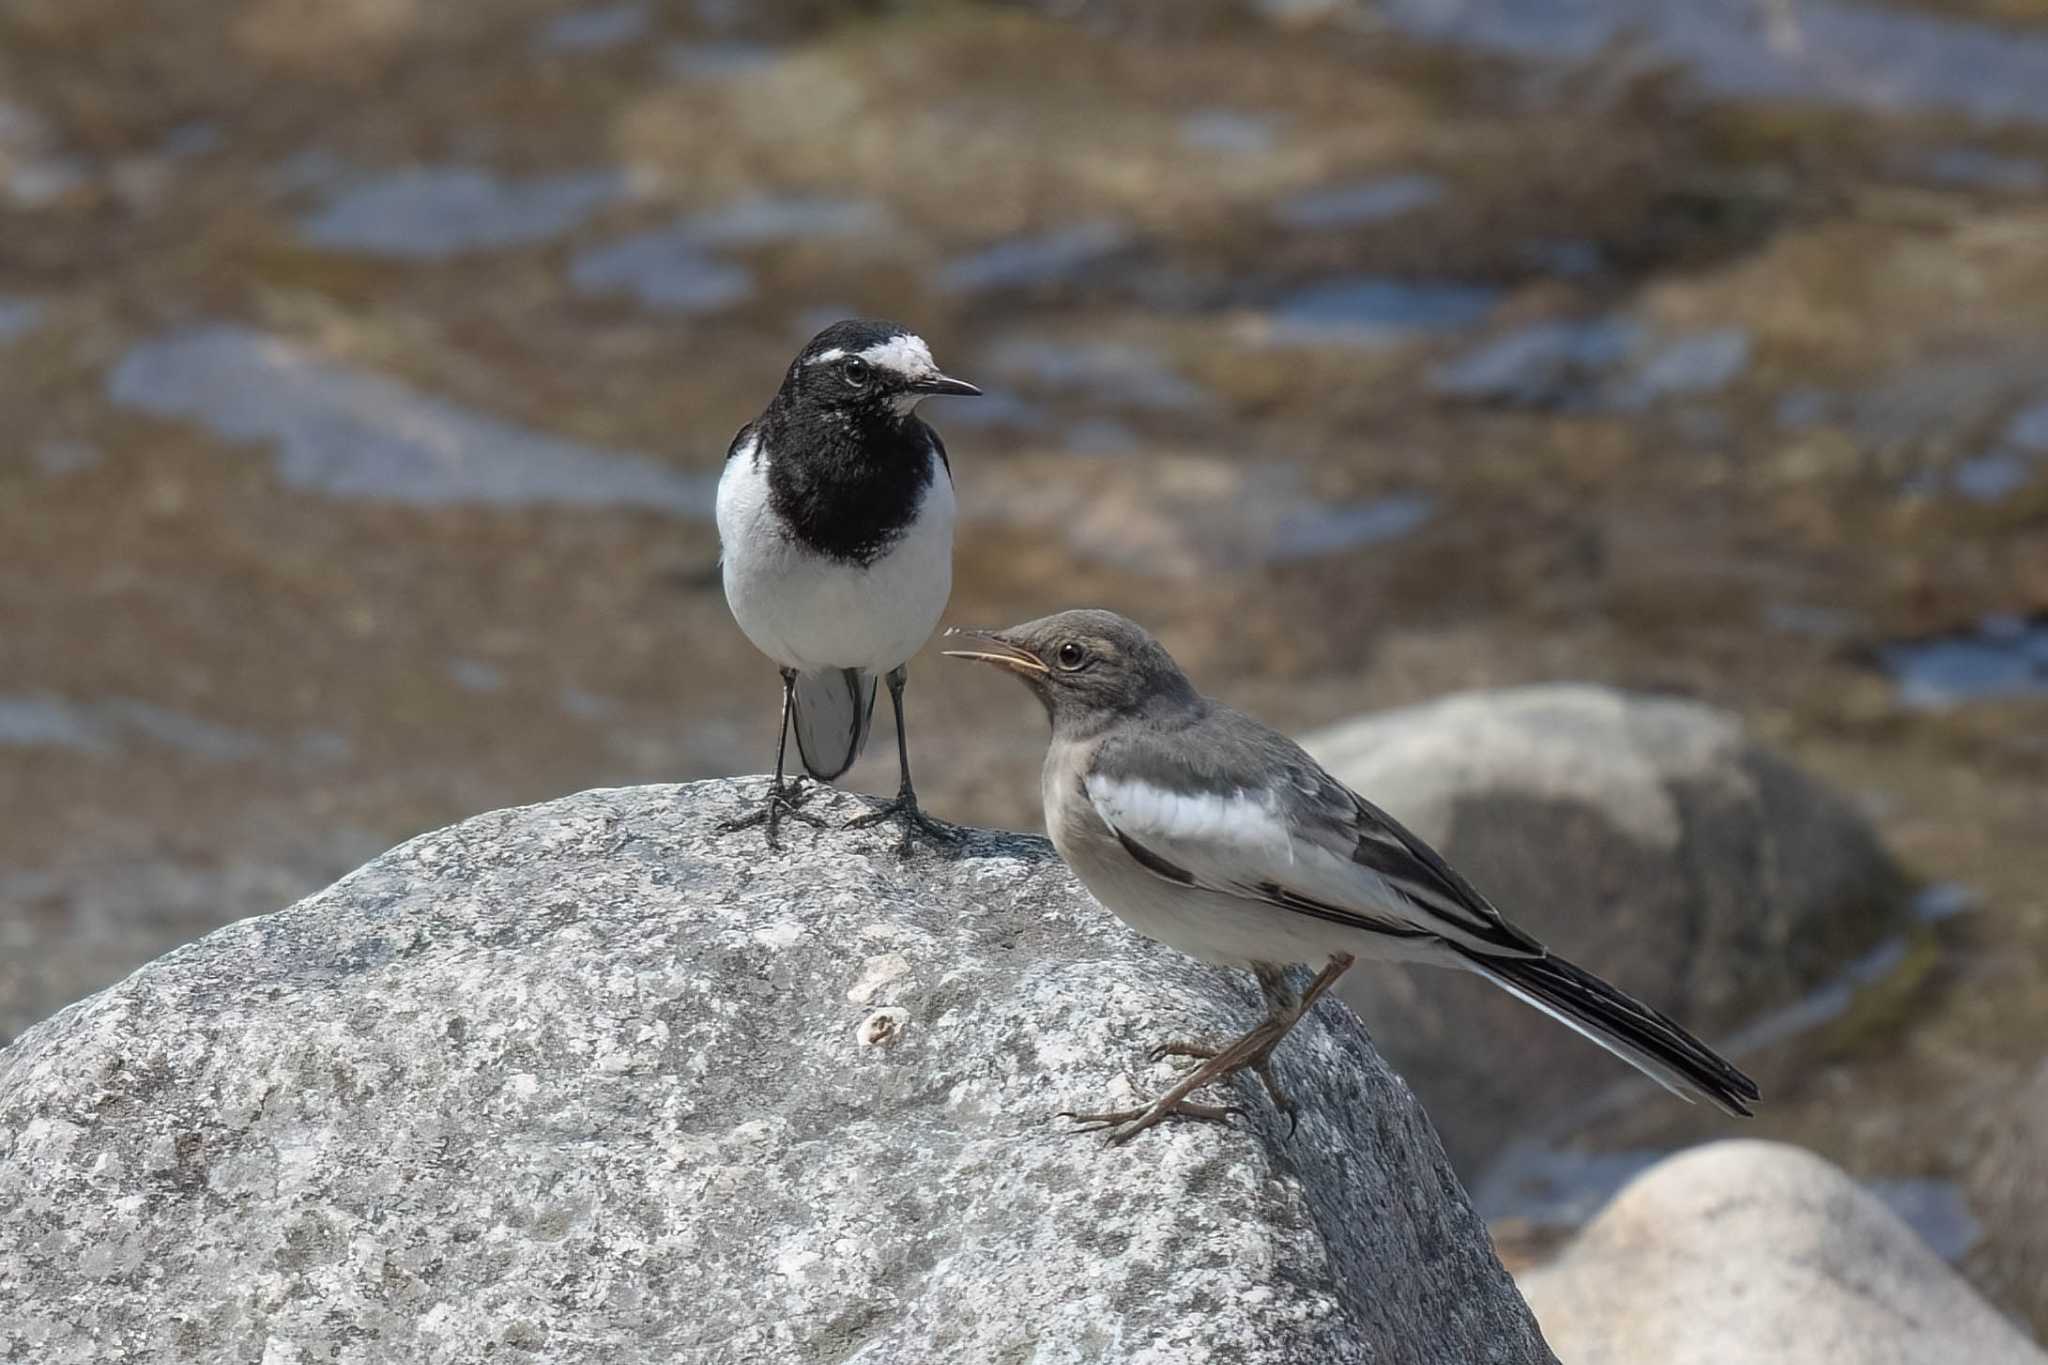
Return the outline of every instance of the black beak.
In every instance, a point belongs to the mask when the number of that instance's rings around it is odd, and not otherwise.
[[[909,386],[912,391],[937,396],[963,396],[968,397],[981,396],[983,391],[970,383],[940,374],[913,381]]]

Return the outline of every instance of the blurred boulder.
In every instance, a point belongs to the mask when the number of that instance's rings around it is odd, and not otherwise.
[[[1627,694],[1591,685],[1549,685],[1465,694],[1344,723],[1303,740],[1333,773],[1419,833],[1511,918],[1556,950],[1711,1039],[1766,1008],[1788,1002],[1870,942],[1903,912],[1910,890],[1866,820],[1848,801],[1746,739],[1735,716],[1695,702]],[[1361,963],[1343,989],[1389,1059],[1423,1098],[1461,1169],[1471,1172],[1529,1120],[1557,1115],[1628,1071],[1623,1065],[1475,976]]]
[[[1794,1146],[1759,1141],[1724,1141],[1663,1160],[1629,1185],[1553,1264],[1523,1273],[1519,1283],[1560,1356],[1576,1365],[1737,1365],[1824,1362],[1836,1365],[2042,1365],[2048,1358],[1976,1294],[1876,1198],[1831,1164]]]
[[[1963,1263],[1973,1280],[2004,1306],[2030,1319],[2037,1334],[2048,1335],[2048,1063],[2042,1064],[2025,1084],[1992,1092],[1978,1106],[1982,1116],[1976,1149],[1963,1181],[1971,1207],[1984,1224],[1986,1235]]]
[[[225,927],[35,1027],[0,1054],[0,1358],[58,1365],[119,1359],[201,1361],[929,1361],[1546,1362],[1552,1360],[1415,1101],[1343,1011],[1320,1011],[1289,1039],[1278,1068],[1303,1107],[1295,1134],[1246,1085],[1246,1122],[1166,1125],[1122,1149],[1071,1131],[1056,1110],[1132,1100],[1172,1074],[1142,1053],[1162,1038],[1234,1033],[1256,1016],[1252,985],[1137,938],[1081,892],[1042,838],[971,833],[957,856],[899,861],[890,832],[837,828],[860,804],[837,793],[812,801],[836,828],[792,830],[785,854],[766,853],[759,832],[714,836],[763,781],[600,791],[478,818],[408,842],[291,909]]]

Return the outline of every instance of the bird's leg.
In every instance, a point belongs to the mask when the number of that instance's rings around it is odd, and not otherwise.
[[[1287,968],[1269,963],[1253,963],[1253,969],[1268,1010],[1267,1019],[1297,1019],[1306,1007],[1287,985]],[[1270,1044],[1265,1053],[1245,1062],[1242,1066],[1258,1076],[1277,1110],[1290,1118],[1290,1132],[1298,1121],[1297,1106],[1280,1086],[1270,1066],[1272,1049]],[[1215,1058],[1223,1049],[1211,1045],[1181,1041],[1170,1041],[1151,1048],[1148,1057],[1155,1062],[1170,1057],[1183,1057],[1207,1061]]]
[[[1186,1043],[1169,1043],[1153,1050],[1154,1059],[1174,1054],[1204,1058],[1203,1062],[1151,1105],[1097,1114],[1061,1113],[1088,1126],[1079,1131],[1095,1131],[1127,1124],[1111,1137],[1118,1146],[1168,1117],[1178,1115],[1210,1119],[1226,1117],[1234,1108],[1190,1103],[1186,1097],[1206,1085],[1250,1068],[1260,1075],[1278,1109],[1295,1119],[1295,1106],[1272,1078],[1268,1066],[1272,1052],[1313,1004],[1355,961],[1351,954],[1335,954],[1298,1000],[1285,986],[1284,969],[1265,964],[1254,966],[1268,1004],[1268,1016],[1239,1038],[1221,1049]]]
[[[739,831],[765,823],[767,827],[767,843],[771,849],[779,848],[778,840],[779,822],[785,816],[822,829],[825,823],[820,817],[799,809],[811,793],[802,787],[801,776],[784,783],[786,748],[797,675],[794,669],[782,668],[783,703],[773,782],[762,808],[724,823],[717,830],[721,834]]]
[[[957,829],[924,814],[918,804],[912,781],[904,720],[903,692],[907,677],[907,665],[900,665],[885,676],[894,712],[901,779],[898,794],[875,810],[849,821],[847,828],[862,828],[892,819],[902,821],[903,829],[898,848],[899,856],[909,857],[916,836],[921,835],[935,844],[956,844],[962,837]]]

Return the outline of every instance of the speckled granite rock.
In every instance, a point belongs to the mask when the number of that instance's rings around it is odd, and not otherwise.
[[[1884,933],[1904,913],[1909,887],[1867,820],[1847,800],[1745,737],[1737,716],[1701,704],[1586,685],[1549,685],[1462,694],[1345,723],[1303,740],[1336,775],[1422,834],[1510,917],[1555,949],[1712,1040],[1770,1008],[1790,1002]],[[1454,1158],[1470,1174],[1510,1136],[1630,1073],[1625,1066],[1476,977],[1363,962],[1340,990],[1429,1108]]]
[[[1795,1147],[1762,1141],[1728,1141],[1691,1150],[1657,1164],[1623,1190],[1556,1263],[1524,1274],[1520,1281],[1548,1334],[1572,1365],[1777,1365],[1781,1362],[1826,1362],[1836,1365],[2048,1365],[2048,1358],[1975,1293],[1875,1197],[1827,1161]]]
[[[1964,1261],[1972,1279],[2006,1307],[2029,1318],[2037,1334],[2048,1340],[2048,1060],[2042,1061],[2025,1080],[1995,1088],[1972,1107],[1979,1123],[1964,1181],[1971,1207],[1980,1215],[1989,1233]]]
[[[0,1359],[37,1361],[764,1361],[1527,1362],[1552,1360],[1413,1099],[1343,1011],[1320,1010],[1282,1052],[1280,1072],[1304,1103],[1295,1137],[1247,1090],[1248,1123],[1170,1126],[1123,1150],[1069,1132],[1053,1113],[1160,1081],[1141,1051],[1166,1036],[1234,1031],[1253,1016],[1251,988],[1135,938],[1079,892],[1042,840],[975,833],[958,859],[897,862],[886,832],[796,832],[790,853],[766,855],[757,833],[714,842],[708,827],[738,809],[734,783],[596,792],[478,818],[410,842],[289,910],[225,927],[28,1031],[0,1056]]]

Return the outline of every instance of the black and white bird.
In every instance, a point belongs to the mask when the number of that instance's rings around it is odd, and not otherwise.
[[[1294,742],[1241,713],[1200,695],[1163,647],[1136,624],[1110,612],[1081,609],[996,632],[966,632],[979,646],[945,653],[1000,666],[1019,676],[1046,707],[1053,732],[1041,779],[1045,824],[1057,849],[1092,894],[1137,931],[1211,963],[1255,970],[1269,1007],[1262,1023],[1224,1048],[1164,1045],[1154,1055],[1188,1054],[1205,1060],[1159,1099],[1141,1108],[1071,1117],[1116,1128],[1121,1142],[1173,1113],[1216,1119],[1229,1111],[1188,1099],[1201,1086],[1248,1068],[1264,1078],[1277,1104],[1290,1109],[1265,1067],[1271,1052],[1306,1010],[1361,955],[1474,971],[1626,1061],[1681,1097],[1694,1093],[1732,1115],[1747,1115],[1760,1094],[1753,1081],[1673,1021],[1551,952],[1507,919],[1421,839],[1331,776]],[[1305,962],[1323,967],[1304,994],[1287,991],[1285,969]]]
[[[941,373],[925,341],[897,323],[846,319],[826,328],[802,348],[763,414],[738,432],[729,449],[716,498],[724,591],[733,616],[750,641],[781,668],[783,707],[773,786],[764,809],[733,823],[733,829],[764,823],[772,847],[782,817],[818,822],[800,809],[804,794],[784,780],[785,745],[793,724],[804,771],[820,781],[833,781],[854,764],[867,740],[878,680],[887,679],[894,710],[902,778],[897,798],[854,824],[897,818],[904,822],[902,849],[908,852],[913,832],[944,839],[951,831],[921,814],[912,783],[902,712],[906,662],[931,635],[950,597],[955,498],[948,456],[936,432],[915,414],[920,401],[935,395],[978,396],[977,387]]]

